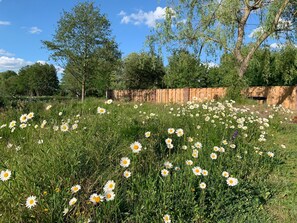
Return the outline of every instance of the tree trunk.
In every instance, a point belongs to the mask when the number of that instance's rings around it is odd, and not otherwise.
[[[83,78],[82,85],[81,97],[81,101],[84,102],[85,96],[85,78]]]
[[[240,78],[244,78],[243,77],[248,67],[249,61],[250,60],[244,60],[240,65],[238,68],[238,74]]]

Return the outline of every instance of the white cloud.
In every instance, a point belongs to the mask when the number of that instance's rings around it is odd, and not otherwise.
[[[15,55],[11,53],[6,51],[7,50],[1,49],[0,50],[0,56],[7,56],[10,57]]]
[[[23,67],[27,65],[33,64],[31,61],[27,61],[23,59],[19,58],[4,56],[0,56],[0,73],[1,71],[12,70],[17,71],[22,67]]]
[[[131,24],[137,25],[144,24],[148,26],[149,27],[155,27],[156,23],[157,20],[161,20],[165,18],[165,15],[166,7],[162,8],[163,7],[158,7],[154,10],[156,11],[143,12],[145,11],[140,10],[136,13],[133,13],[129,15],[126,14],[126,12],[122,11],[118,14],[121,16],[122,16],[121,23],[124,24],[133,23]]]
[[[201,63],[204,65],[210,67],[208,68],[218,67],[219,65],[214,62],[203,62],[205,63]]]
[[[32,26],[29,30],[30,33],[33,34],[38,34],[42,32],[43,31],[39,28],[35,26],[33,28]]]
[[[250,38],[255,38],[262,34],[264,31],[263,27],[261,26],[252,30],[252,32],[247,36]]]
[[[275,49],[280,49],[286,46],[288,44],[282,43],[272,43],[271,45],[270,43],[270,48]],[[297,44],[295,44],[294,47],[297,48]]]
[[[6,26],[11,25],[11,22],[7,21],[0,21],[0,26]]]

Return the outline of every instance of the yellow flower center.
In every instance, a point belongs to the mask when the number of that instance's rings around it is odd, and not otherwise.
[[[111,194],[107,194],[106,196],[109,200],[111,198]]]
[[[139,146],[138,145],[134,145],[133,148],[134,150],[138,150]]]
[[[95,196],[97,197],[94,197],[94,201],[97,203],[99,203],[101,200],[99,196]]]
[[[74,187],[73,190],[74,191],[76,192],[78,189],[78,187]]]
[[[4,173],[4,177],[6,178],[10,175],[7,173],[8,172]]]
[[[113,185],[111,184],[110,183],[109,188],[113,188]]]
[[[233,180],[229,180],[229,183],[232,184],[233,184]]]
[[[34,204],[34,200],[30,200],[29,203],[30,205]]]
[[[128,163],[127,160],[123,160],[123,164],[127,164]]]

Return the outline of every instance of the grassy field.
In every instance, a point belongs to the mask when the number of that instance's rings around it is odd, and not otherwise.
[[[296,218],[296,151],[295,138],[297,127],[290,123],[291,112],[278,107],[260,108],[256,106],[236,106],[233,101],[199,103],[193,102],[186,105],[166,105],[122,103],[89,99],[83,104],[75,102],[31,103],[22,105],[22,109],[7,110],[0,113],[0,169],[1,173],[0,190],[0,222],[157,222],[293,222]]]

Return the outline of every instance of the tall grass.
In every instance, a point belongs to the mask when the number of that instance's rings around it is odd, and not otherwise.
[[[288,111],[274,107],[270,113],[261,113],[245,108],[236,108],[233,101],[200,103],[194,102],[183,105],[166,105],[119,103],[115,102],[110,104],[103,101],[89,99],[84,104],[72,102],[51,104],[51,108],[47,109],[49,104],[35,103],[26,105],[22,110],[6,111],[1,117],[0,128],[0,171],[11,170],[12,174],[9,179],[0,182],[0,222],[85,222],[164,222],[171,222],[162,218],[168,213],[172,222],[269,222],[271,217],[263,212],[263,206],[275,191],[267,180],[273,168],[280,162],[273,136],[269,134],[272,128],[280,128],[280,114]],[[115,181],[114,199],[107,202],[104,187],[109,180]],[[20,116],[34,111],[34,117],[26,121],[27,127],[20,128]],[[90,195],[95,193],[105,196],[105,201],[96,204],[90,201]],[[26,207],[26,199],[30,196],[36,196],[37,203],[30,208]],[[132,163],[126,169],[120,165],[121,157],[128,157]],[[134,153],[130,145],[138,141],[142,147],[139,153]],[[193,167],[199,167],[203,170],[207,170],[208,174],[194,175]],[[230,177],[236,178],[239,184],[230,187],[227,182]],[[183,129],[180,133],[169,134],[168,128]],[[70,188],[75,185],[80,185],[81,189],[74,194]],[[72,206],[68,203],[74,196],[78,201]],[[122,175],[126,170],[131,172],[131,177],[127,178]],[[164,168],[170,173],[163,177],[161,173]],[[229,172],[229,178],[222,176],[223,171]],[[106,109],[102,114],[98,113],[98,107]],[[9,126],[12,120],[17,121],[14,127]],[[210,158],[212,153],[216,153],[217,159]],[[61,131],[62,124],[70,128]],[[165,142],[169,137],[172,141],[171,145]],[[198,159],[192,153],[198,150]],[[191,160],[193,164],[187,165],[186,160]],[[201,182],[207,186],[202,190]]]

